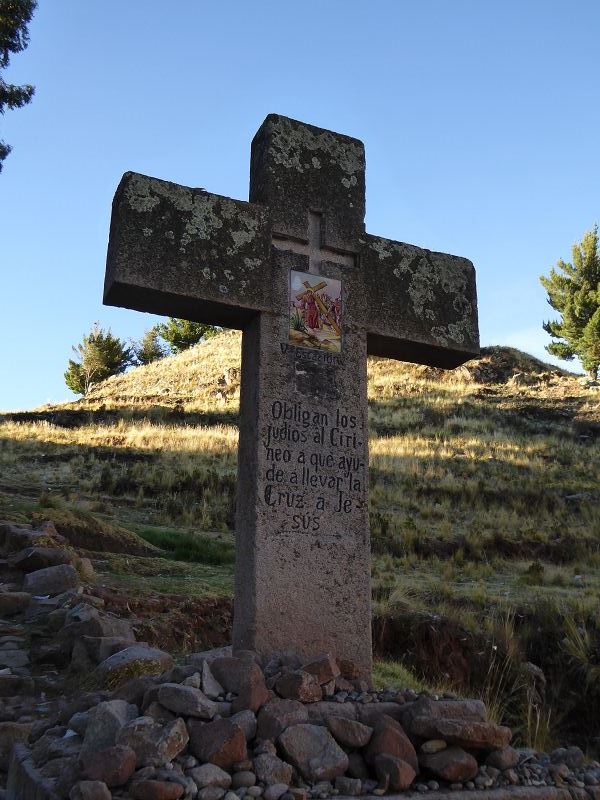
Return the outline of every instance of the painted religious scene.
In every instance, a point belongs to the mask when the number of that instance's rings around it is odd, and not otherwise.
[[[342,281],[304,272],[291,270],[290,275],[290,313],[289,342],[297,346],[318,349],[337,353],[341,352],[342,338]]]

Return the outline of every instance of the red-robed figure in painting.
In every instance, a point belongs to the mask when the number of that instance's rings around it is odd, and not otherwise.
[[[307,290],[298,298],[301,302],[301,306],[305,323],[308,328],[313,329],[318,329],[321,327],[319,311],[313,292]]]

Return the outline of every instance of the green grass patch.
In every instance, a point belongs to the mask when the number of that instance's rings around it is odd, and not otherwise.
[[[233,542],[211,537],[205,534],[183,531],[171,528],[163,528],[152,526],[136,526],[136,533],[146,541],[166,551],[169,557],[179,561],[215,565],[233,565],[235,560],[235,547]]]

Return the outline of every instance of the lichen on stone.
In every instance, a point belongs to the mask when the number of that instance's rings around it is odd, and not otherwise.
[[[475,318],[475,310],[471,301],[467,295],[470,278],[465,260],[451,256],[422,249],[414,246],[377,237],[370,237],[369,246],[377,255],[379,260],[393,259],[392,274],[401,281],[408,281],[407,291],[415,316],[430,323],[438,320],[440,303],[446,302],[455,311],[455,320],[444,325],[431,325],[429,331],[434,340],[444,347],[452,343],[460,344],[477,339],[477,333],[474,322]]]
[[[276,123],[272,123],[272,143],[269,149],[275,163],[302,173],[311,166],[306,166],[306,158],[302,155],[308,151],[318,151],[328,154],[330,163],[339,165],[343,171],[352,176],[364,170],[364,149],[359,142],[337,136],[329,131],[322,131],[316,132],[305,126],[298,126],[285,118],[279,118]],[[309,156],[310,162],[314,168],[320,168],[321,160],[313,156]]]

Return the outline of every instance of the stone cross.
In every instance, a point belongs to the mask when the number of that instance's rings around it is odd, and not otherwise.
[[[371,608],[368,498],[367,353],[451,369],[479,353],[474,269],[470,261],[365,233],[365,158],[361,141],[277,115],[268,115],[252,142],[249,203],[134,173],[125,173],[114,198],[108,252],[104,303],[243,330],[236,522],[236,560],[233,649],[254,649],[263,655],[292,650],[306,659],[325,652],[354,661],[365,678],[371,672]]]

